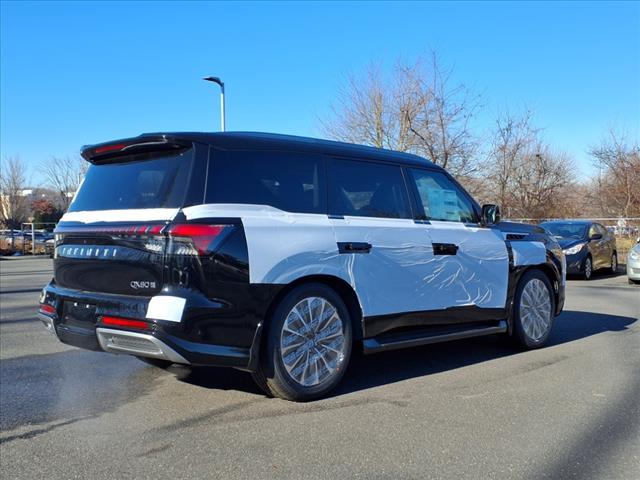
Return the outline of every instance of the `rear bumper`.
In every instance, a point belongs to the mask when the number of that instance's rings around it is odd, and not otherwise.
[[[120,354],[126,354],[166,360],[173,363],[214,366],[224,366],[249,369],[252,364],[252,341],[246,347],[193,341],[187,326],[190,321],[174,322],[149,319],[145,317],[150,298],[112,295],[90,293],[61,288],[52,283],[44,288],[40,301],[56,308],[56,314],[38,313],[38,317],[49,332],[55,334],[61,342],[84,349]],[[64,316],[64,302],[78,302],[95,306],[95,316],[83,322],[70,322]],[[107,327],[101,324],[102,315],[111,315],[144,320],[149,323],[149,328],[144,330]],[[197,311],[199,317],[214,317],[220,314],[218,305],[214,302],[210,302],[209,309],[205,309],[201,298],[192,309]],[[194,302],[194,298],[187,298],[185,312],[189,310],[189,301]]]

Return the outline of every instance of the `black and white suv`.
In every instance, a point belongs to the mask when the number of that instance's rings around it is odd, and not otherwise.
[[[250,371],[266,393],[291,400],[308,400],[324,395],[340,382],[356,344],[367,353],[490,334],[511,335],[528,349],[543,346],[564,303],[565,266],[561,247],[540,227],[500,222],[498,208],[489,204],[481,208],[445,170],[415,155],[328,141],[260,133],[170,133],[145,135],[83,148],[82,156],[92,164],[77,195],[55,231],[54,279],[42,291],[39,318],[62,342],[92,350],[131,354],[158,365],[179,364],[227,366]]]

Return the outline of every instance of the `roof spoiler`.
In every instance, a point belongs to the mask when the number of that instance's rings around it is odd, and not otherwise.
[[[84,146],[81,150],[82,157],[93,164],[116,163],[118,157],[129,155],[152,152],[166,152],[183,150],[192,146],[192,142],[165,135],[143,135],[137,137],[107,142],[94,145]]]

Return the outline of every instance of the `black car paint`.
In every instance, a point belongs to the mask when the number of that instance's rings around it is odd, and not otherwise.
[[[104,267],[89,259],[74,262],[59,256],[54,260],[55,277],[43,291],[41,301],[56,308],[54,324],[62,342],[99,351],[94,328],[100,325],[101,316],[108,315],[145,320],[149,300],[153,294],[175,295],[187,299],[181,322],[153,320],[147,333],[156,336],[193,364],[229,366],[254,370],[260,354],[261,334],[273,303],[287,285],[250,284],[247,244],[241,220],[233,218],[198,219],[198,223],[233,225],[231,233],[206,256],[180,256],[168,253],[157,256],[142,251],[134,239],[119,240],[107,235],[96,235],[87,230],[84,235],[73,230],[80,225],[62,221],[56,231],[56,248],[82,241],[84,245],[109,244],[124,248],[124,262],[111,262],[108,278],[89,283],[92,291],[87,291],[86,284],[78,283],[78,275],[85,280]],[[400,329],[503,320],[507,319],[511,330],[510,314],[518,280],[528,267],[514,266],[511,253],[507,302],[503,309],[486,309],[471,307],[433,312],[420,312],[362,319],[363,328],[356,332],[356,338],[370,338]],[[185,134],[180,140],[215,142],[215,148],[235,148],[280,149],[286,147],[304,151],[355,156],[359,154],[404,166],[418,166],[443,170],[420,158],[363,147],[348,146],[338,152],[334,144],[310,143],[279,138],[235,134]],[[511,234],[511,239],[506,241],[508,251],[512,241],[527,240],[543,241],[547,249],[547,261],[544,267],[556,294],[556,314],[560,313],[564,300],[564,287],[561,283],[561,250],[557,243],[539,227],[503,222],[492,227]],[[197,205],[203,201],[211,148],[195,143],[195,160],[183,206]],[[125,286],[108,285],[114,278],[129,279],[142,271],[161,282],[161,287],[144,293],[127,291]],[[95,316],[83,326],[65,320],[64,309],[67,302],[95,306]],[[172,222],[186,222],[181,212]],[[172,142],[180,135],[171,134]],[[165,243],[172,241],[165,233]],[[473,201],[479,215],[480,207]],[[167,221],[166,232],[172,223]]]

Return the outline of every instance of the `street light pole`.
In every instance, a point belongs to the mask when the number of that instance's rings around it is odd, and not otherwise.
[[[215,83],[219,85],[221,90],[221,131],[225,132],[225,93],[224,84],[219,77],[214,77],[210,76],[208,77],[204,77],[203,80],[208,81]]]

